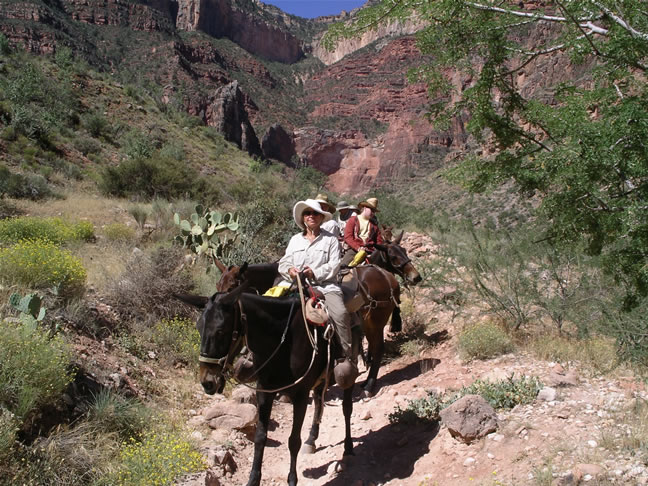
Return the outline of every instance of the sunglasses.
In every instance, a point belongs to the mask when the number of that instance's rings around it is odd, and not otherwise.
[[[308,211],[308,210],[303,212],[303,216],[314,216],[319,215],[321,214],[315,211]]]

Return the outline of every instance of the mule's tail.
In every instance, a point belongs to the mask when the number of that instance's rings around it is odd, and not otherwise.
[[[400,308],[401,307],[397,306],[393,310],[391,318],[390,331],[393,332],[398,332],[402,331],[402,322]]]

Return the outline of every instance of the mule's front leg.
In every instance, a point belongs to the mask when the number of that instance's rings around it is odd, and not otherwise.
[[[343,411],[345,422],[345,430],[344,451],[344,455],[354,455],[353,448],[353,443],[351,435],[351,418],[353,407],[352,395],[354,386],[352,386],[344,390],[343,401]]]
[[[314,411],[313,420],[310,431],[309,436],[304,444],[303,451],[309,454],[313,454],[316,449],[316,442],[318,438],[323,409],[322,400],[325,392],[324,387],[324,382],[313,390],[313,399],[315,408]]]
[[[268,427],[275,393],[257,392],[257,404],[259,418],[258,419],[254,442],[255,443],[254,456],[252,467],[247,486],[259,486],[261,481],[261,471],[265,445],[267,440]]]
[[[296,468],[297,458],[301,445],[301,430],[304,420],[308,402],[308,390],[304,393],[299,393],[294,397],[293,406],[293,424],[291,434],[289,438],[289,447],[291,459],[290,464],[290,469],[288,477],[288,482],[289,486],[297,486],[297,472]]]

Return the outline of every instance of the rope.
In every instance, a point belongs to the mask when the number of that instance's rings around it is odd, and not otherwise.
[[[297,384],[304,380],[312,368],[317,354],[317,347],[318,335],[316,331],[311,335],[304,313],[304,305],[303,292],[300,279],[298,278],[301,301],[302,301],[302,310],[306,331],[313,348],[311,359],[309,366],[305,373],[298,379],[292,383],[276,389],[265,389],[252,386],[235,379],[238,383],[258,392],[273,393],[280,392]],[[253,376],[257,375],[262,368],[268,364],[270,360],[274,357],[285,340],[290,323],[292,319],[294,307],[294,302],[293,302],[283,335],[279,344],[268,359],[256,370]],[[241,313],[241,321],[246,320],[243,310],[242,304],[239,300],[239,305]],[[327,384],[328,382],[328,370],[329,362],[327,359],[326,376]],[[330,354],[330,336],[326,337],[327,332],[325,330],[325,337],[329,342],[329,356]],[[248,345],[248,349],[254,353],[254,352]],[[244,334],[247,336],[247,332]]]

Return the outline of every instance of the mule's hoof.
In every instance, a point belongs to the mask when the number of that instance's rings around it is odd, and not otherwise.
[[[361,397],[364,398],[372,398],[374,395],[375,394],[371,391],[366,389],[363,389],[361,393]]]
[[[302,452],[305,454],[313,454],[316,452],[316,448],[315,445],[304,443],[302,447]]]

